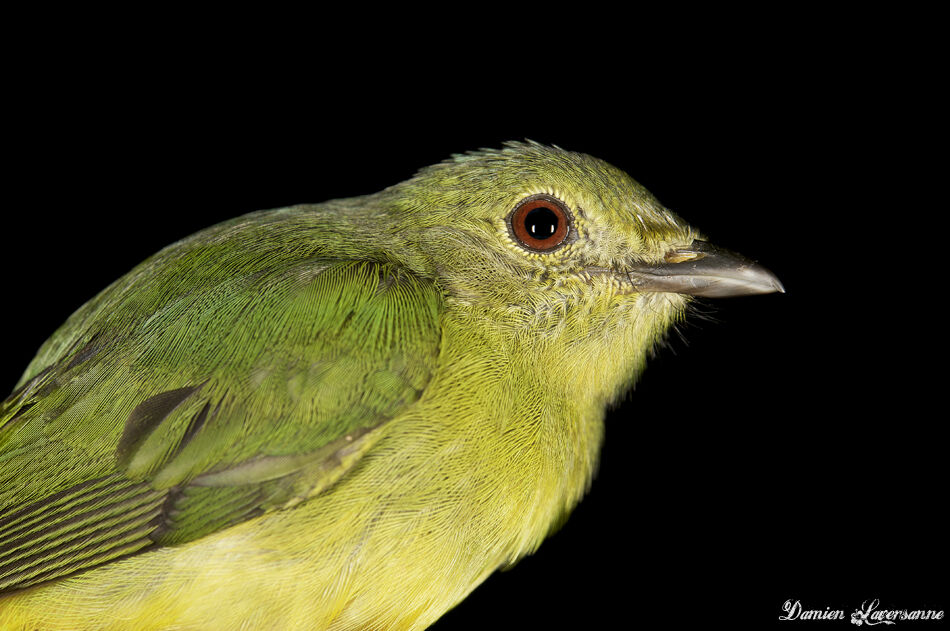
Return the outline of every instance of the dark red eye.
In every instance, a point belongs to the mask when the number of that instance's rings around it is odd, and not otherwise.
[[[570,233],[570,215],[565,205],[557,199],[547,195],[534,195],[523,200],[516,206],[509,219],[511,230],[516,239],[527,248],[538,251],[550,251],[562,244]]]

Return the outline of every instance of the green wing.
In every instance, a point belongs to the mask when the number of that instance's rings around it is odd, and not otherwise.
[[[153,258],[84,307],[43,348],[29,370],[33,372],[0,407],[0,592],[49,580],[157,546],[182,543],[315,495],[341,477],[376,440],[379,427],[421,396],[438,356],[441,297],[434,285],[389,264],[299,258],[275,252],[272,260],[252,260],[252,252],[213,261],[214,249],[179,246]]]

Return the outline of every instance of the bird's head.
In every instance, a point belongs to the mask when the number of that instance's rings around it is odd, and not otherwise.
[[[697,231],[658,202],[645,188],[619,169],[590,156],[529,142],[506,144],[503,149],[466,153],[420,171],[415,177],[384,192],[394,196],[398,242],[415,244],[416,263],[440,281],[449,302],[473,322],[482,321],[502,333],[500,340],[523,340],[539,349],[538,340],[559,340],[558,348],[589,346],[588,360],[597,361],[609,346],[611,355],[639,358],[683,314],[691,296],[726,296],[783,291],[777,279],[765,269],[744,258],[708,244]]]
[[[530,142],[510,142],[502,150],[485,150],[463,154],[420,171],[414,178],[388,190],[397,192],[401,234],[417,244],[454,299],[493,303],[497,294],[520,294],[524,298],[504,305],[508,308],[562,300],[567,296],[610,296],[622,301],[642,294],[669,293],[685,296],[728,296],[783,291],[776,277],[751,261],[706,243],[697,231],[666,208],[626,173],[596,158]]]

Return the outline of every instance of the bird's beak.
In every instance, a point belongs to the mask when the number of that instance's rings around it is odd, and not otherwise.
[[[670,251],[666,255],[664,263],[631,267],[625,272],[637,291],[651,292],[668,292],[709,297],[721,297],[784,292],[784,288],[776,276],[763,267],[737,253],[731,252],[700,240],[694,240],[688,247]]]

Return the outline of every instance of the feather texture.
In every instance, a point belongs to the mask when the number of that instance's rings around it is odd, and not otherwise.
[[[386,265],[313,261],[284,270],[269,270],[239,291],[222,292],[216,301],[203,301],[191,290],[188,315],[203,326],[176,327],[179,314],[173,311],[87,333],[88,340],[8,400],[0,436],[7,447],[0,529],[0,589],[11,590],[58,577],[158,545],[179,544],[319,492],[337,480],[375,440],[377,428],[418,397],[429,377],[437,354],[440,299],[432,286]],[[225,368],[191,360],[190,354],[155,355],[208,343],[225,353],[239,318],[260,310],[280,315],[283,324],[256,330],[258,354],[227,353]],[[283,423],[292,423],[293,432],[280,442],[273,432]],[[399,329],[404,335],[387,339],[385,329]],[[149,357],[148,370],[137,370],[142,355]],[[99,402],[94,414],[83,406],[87,401]],[[133,359],[117,363],[115,356]]]

